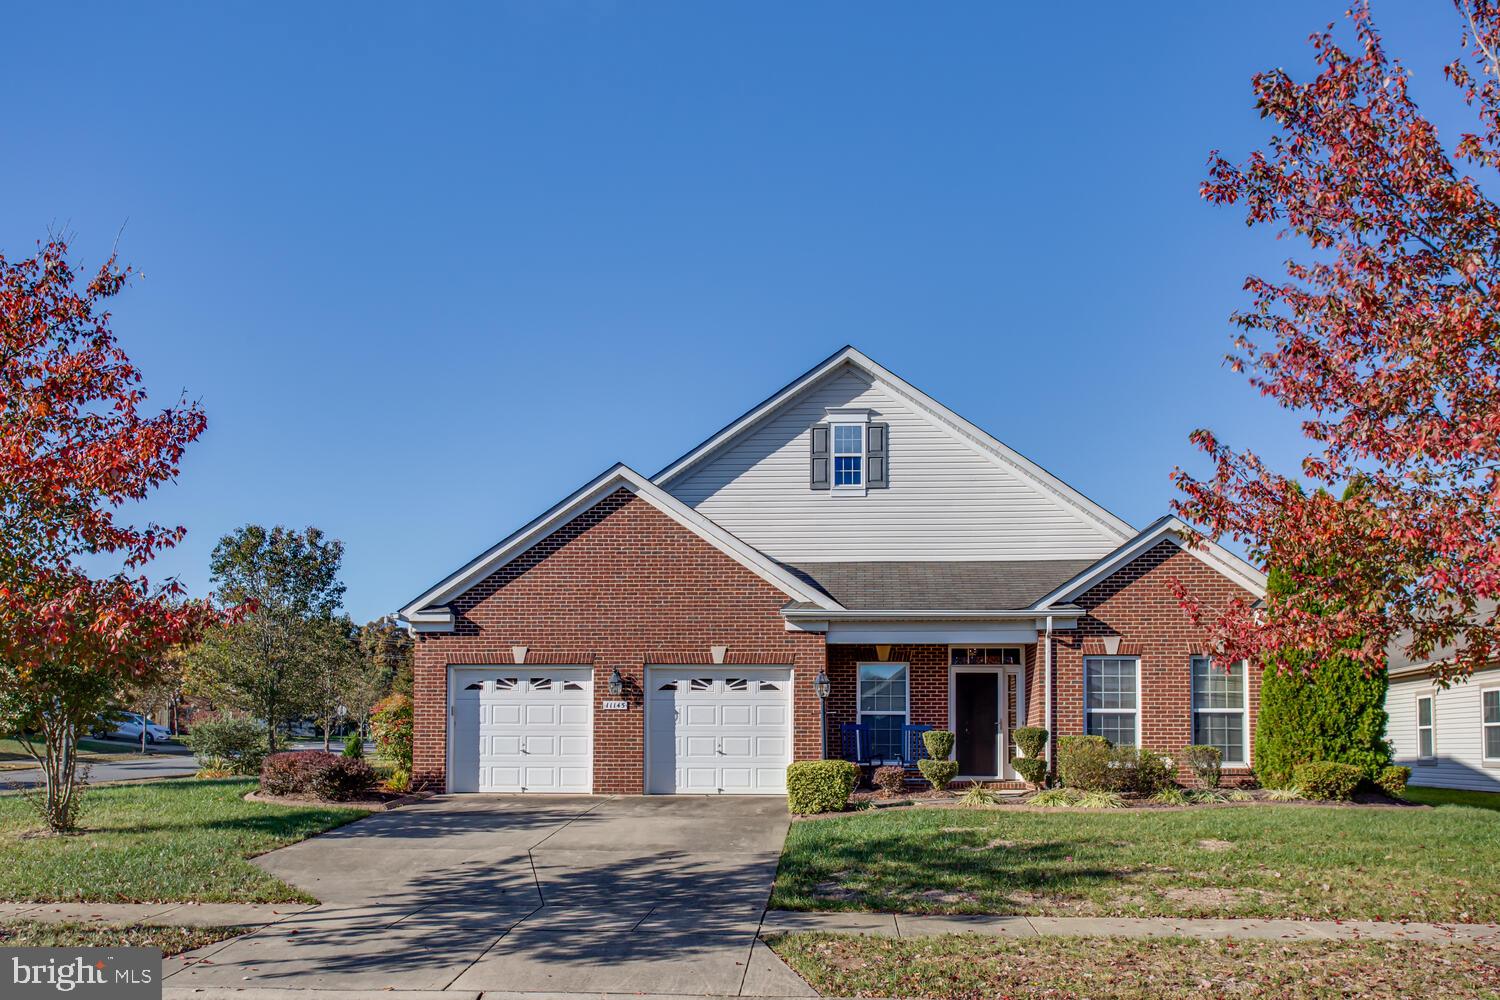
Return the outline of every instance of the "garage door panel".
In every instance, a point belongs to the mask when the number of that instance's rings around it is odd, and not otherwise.
[[[450,726],[450,788],[454,791],[505,792],[535,791],[586,792],[591,791],[591,719],[592,685],[591,670],[560,668],[551,673],[520,673],[500,667],[454,669],[450,676],[453,717]]]
[[[744,726],[752,724],[753,718],[752,709],[755,707],[747,704],[727,704],[722,707],[722,724],[726,726]]]
[[[655,793],[783,793],[785,766],[789,762],[790,670],[786,668],[688,668],[650,668],[647,745],[647,791]]]

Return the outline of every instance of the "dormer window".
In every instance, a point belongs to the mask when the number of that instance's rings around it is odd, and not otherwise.
[[[864,484],[865,424],[833,424],[832,429],[833,435],[833,488],[862,488]]]
[[[888,489],[888,424],[871,421],[871,410],[850,408],[828,408],[825,421],[814,425],[810,430],[810,488],[841,496],[865,496],[868,489]]]

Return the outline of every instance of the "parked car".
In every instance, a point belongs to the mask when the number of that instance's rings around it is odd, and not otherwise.
[[[139,713],[125,712],[117,715],[113,727],[105,734],[110,738],[140,742],[143,725],[146,732],[146,742],[151,743],[163,742],[172,738],[171,730],[142,717]]]

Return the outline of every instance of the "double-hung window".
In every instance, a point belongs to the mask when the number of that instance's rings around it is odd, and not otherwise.
[[[1247,765],[1247,674],[1244,661],[1235,662],[1225,667],[1217,666],[1207,656],[1194,656],[1191,661],[1193,724],[1193,744],[1219,747],[1224,764]]]
[[[872,663],[859,665],[858,695],[859,721],[870,727],[872,755],[876,758],[897,759],[902,758],[902,727],[907,724],[908,702],[908,669],[905,663]]]
[[[832,428],[833,446],[832,452],[833,464],[833,488],[858,488],[864,486],[865,424],[834,424]]]
[[[1435,755],[1435,708],[1433,695],[1422,695],[1416,699],[1418,758],[1424,760],[1432,759]]]
[[[1086,733],[1105,737],[1116,746],[1134,746],[1138,744],[1139,684],[1139,660],[1134,657],[1086,657],[1084,661],[1085,683]]]
[[[1481,691],[1482,713],[1483,759],[1486,764],[1500,763],[1500,688],[1488,688]]]

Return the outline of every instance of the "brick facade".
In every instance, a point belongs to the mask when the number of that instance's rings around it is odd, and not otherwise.
[[[820,633],[787,631],[780,612],[788,596],[628,490],[621,489],[455,600],[453,633],[420,633],[416,644],[414,781],[433,789],[445,783],[448,668],[457,665],[511,664],[513,646],[527,646],[527,663],[591,665],[595,683],[593,790],[603,794],[640,794],[645,788],[644,673],[647,665],[710,664],[710,646],[728,646],[727,663],[793,667],[793,757],[810,760],[820,753],[819,706],[812,680],[825,667],[830,678],[828,754],[839,756],[839,723],[856,719],[857,664],[879,660],[874,646],[826,645]],[[1192,741],[1190,656],[1199,651],[1198,636],[1171,592],[1175,578],[1212,603],[1250,594],[1166,540],[1116,572],[1074,602],[1085,610],[1077,628],[1053,633],[1054,717],[1046,722],[1041,644],[1022,647],[1027,721],[1061,735],[1083,732],[1082,657],[1107,652],[1105,640],[1118,640],[1118,653],[1141,657],[1141,745],[1173,753]],[[948,728],[949,647],[945,644],[893,645],[888,659],[909,664],[909,722]],[[601,710],[614,669],[624,677],[629,710]],[[1252,734],[1258,705],[1260,677],[1251,671],[1249,713]]]
[[[644,792],[644,671],[647,664],[711,663],[710,645],[727,645],[730,663],[792,666],[794,671],[793,752],[797,759],[817,757],[819,704],[811,682],[825,663],[822,635],[786,631],[779,611],[789,597],[630,491],[620,489],[453,602],[457,628],[451,633],[420,633],[416,644],[414,782],[439,789],[445,783],[447,676],[451,665],[512,663],[511,646],[528,646],[527,663],[584,664],[593,666],[595,707],[593,790],[604,795]],[[600,710],[611,671],[617,668],[624,678],[629,711]]]
[[[1073,602],[1086,610],[1075,630],[1054,632],[1054,720],[1048,727],[1056,735],[1080,734],[1084,732],[1083,657],[1106,654],[1105,638],[1118,639],[1117,654],[1140,657],[1140,698],[1139,737],[1141,745],[1179,757],[1181,748],[1192,742],[1190,657],[1203,652],[1200,632],[1192,626],[1173,593],[1173,579],[1180,580],[1190,591],[1210,604],[1223,605],[1235,597],[1253,600],[1253,596],[1170,541],[1164,541],[1126,565]],[[1252,742],[1260,692],[1260,672],[1252,667],[1248,681],[1248,737]],[[1226,780],[1248,777],[1249,768],[1225,769]]]

